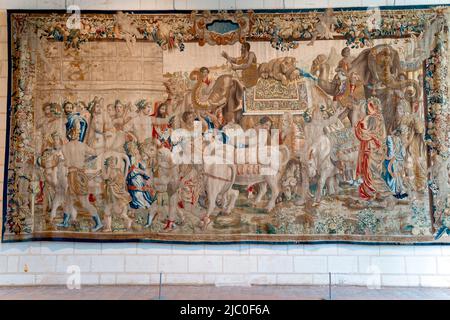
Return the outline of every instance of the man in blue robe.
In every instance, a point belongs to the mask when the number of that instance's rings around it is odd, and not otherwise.
[[[88,124],[86,120],[80,113],[75,111],[74,105],[70,102],[65,102],[63,107],[65,115],[66,115],[67,121],[65,125],[66,129],[66,135],[69,140],[69,138],[68,133],[75,127],[77,127],[79,133],[78,140],[79,142],[83,142],[85,138],[88,126]]]

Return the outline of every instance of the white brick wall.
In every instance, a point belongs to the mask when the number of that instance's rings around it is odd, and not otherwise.
[[[174,10],[229,9],[255,9],[308,8],[343,7],[378,6],[394,5],[401,6],[401,5],[440,4],[446,4],[449,0],[347,0],[345,1],[333,0],[231,0],[129,0],[125,1],[121,0],[67,0],[67,5],[77,5],[83,10]],[[66,0],[0,0],[0,9],[64,9]]]
[[[181,283],[190,284],[240,285],[259,284],[315,284],[322,285],[328,283],[328,273],[332,272],[332,283],[340,285],[366,285],[376,280],[383,286],[437,286],[450,287],[450,257],[443,246],[429,246],[419,250],[413,246],[366,246],[343,244],[327,244],[322,247],[317,245],[274,246],[274,251],[271,246],[251,245],[218,245],[200,245],[182,245],[139,243],[100,244],[60,242],[31,242],[27,243],[0,243],[0,285],[65,284],[69,276],[66,272],[69,266],[76,265],[80,267],[82,284],[154,284],[159,282],[159,273],[163,271],[163,282],[167,284]],[[433,254],[422,254],[427,247]],[[287,247],[296,248],[289,251]]]
[[[384,286],[419,286],[450,287],[450,246],[389,246],[333,244],[317,245],[181,245],[138,243],[106,243],[35,242],[0,244],[0,285],[28,285],[65,284],[69,275],[65,272],[68,266],[75,265],[81,267],[81,284],[156,284],[159,280],[159,272],[163,272],[163,282],[167,284],[208,284],[225,285],[274,284],[323,285],[329,282],[328,272],[332,272],[332,284],[363,285],[378,283]],[[131,10],[176,9],[264,9],[283,8],[283,4],[288,8],[307,8],[380,5],[393,5],[394,0],[354,0],[348,1],[320,0],[215,0],[133,0],[125,2],[120,0],[69,0],[67,4],[78,4],[83,9],[127,9]],[[0,168],[3,167],[5,136],[7,67],[6,42],[6,16],[4,11],[0,11]],[[66,0],[0,0],[0,9],[64,9]],[[421,1],[397,0],[396,5],[448,3],[448,0]],[[0,174],[0,186],[4,180]]]

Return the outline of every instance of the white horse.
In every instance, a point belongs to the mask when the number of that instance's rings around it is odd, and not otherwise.
[[[336,187],[334,182],[332,179],[337,175],[338,171],[331,161],[331,143],[329,139],[326,135],[321,135],[313,145],[309,148],[307,162],[308,174],[309,178],[317,177],[317,188],[315,196],[315,201],[313,205],[318,205],[321,200],[322,191],[325,185],[328,184],[329,192],[331,193],[335,192]]]

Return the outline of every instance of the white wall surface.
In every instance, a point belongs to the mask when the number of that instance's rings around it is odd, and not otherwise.
[[[27,285],[66,284],[69,277],[67,266],[76,265],[81,269],[81,284],[156,284],[159,280],[159,272],[163,272],[163,282],[167,284],[205,284],[228,285],[273,284],[312,284],[323,285],[328,283],[328,272],[332,273],[332,284],[372,286],[417,286],[450,287],[450,246],[398,246],[330,244],[313,245],[183,245],[137,243],[29,242],[25,243],[0,243],[0,285]],[[149,10],[176,9],[180,10],[203,9],[260,9],[341,7],[345,6],[443,4],[450,1],[372,0],[329,1],[325,0],[251,0],[247,1],[231,0],[124,0],[67,0],[67,4],[78,4],[81,9],[116,10]],[[1,9],[65,9],[65,0],[0,0],[0,173],[3,173],[5,144],[7,76],[6,14]],[[0,188],[3,189],[3,177],[0,175]]]
[[[73,264],[79,266],[81,273],[81,284],[156,284],[159,280],[159,272],[163,272],[163,284],[206,284],[247,286],[253,284],[283,284],[322,285],[328,284],[328,272],[332,273],[332,283],[339,285],[384,286],[415,286],[450,287],[450,246],[371,246],[335,244],[311,245],[183,245],[137,243],[108,243],[34,242],[32,243],[0,243],[0,285],[25,285],[66,284],[69,277],[66,269]]]

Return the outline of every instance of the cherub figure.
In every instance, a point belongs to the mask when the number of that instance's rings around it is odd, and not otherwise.
[[[140,35],[137,27],[134,21],[126,14],[119,10],[115,16],[116,29],[115,30],[116,34],[119,39],[123,39],[126,41],[127,47],[130,53],[132,52],[132,46],[135,46],[136,40]]]
[[[337,18],[334,15],[333,8],[327,8],[323,14],[319,16],[319,21],[315,25],[314,29],[312,33],[312,39],[307,45],[312,46],[317,38],[318,37],[322,39],[333,39],[334,26],[337,22]]]

